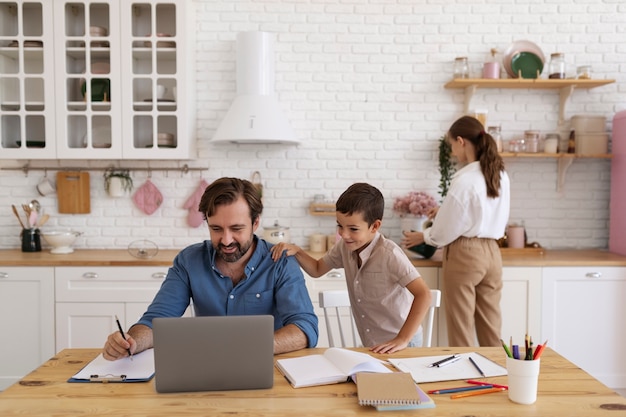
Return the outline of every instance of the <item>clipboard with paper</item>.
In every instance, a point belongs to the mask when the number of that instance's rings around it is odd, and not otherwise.
[[[130,382],[145,382],[151,380],[154,376],[155,372],[154,359],[154,349],[149,349],[138,354],[114,361],[108,361],[100,354],[93,360],[67,381],[70,382],[117,382],[121,383]]]
[[[485,374],[485,377],[491,377],[507,375],[507,369],[503,367],[482,355],[475,352],[458,354],[462,359],[442,367],[429,367],[429,365],[445,358],[450,355],[406,358],[389,358],[388,360],[394,367],[403,372],[409,372],[416,383],[422,383],[481,378],[482,376],[469,359],[471,357]]]

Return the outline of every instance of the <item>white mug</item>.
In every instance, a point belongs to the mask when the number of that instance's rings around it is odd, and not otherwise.
[[[164,85],[160,84],[158,84],[156,88],[157,98],[158,99],[163,99],[165,96],[167,89]]]
[[[38,191],[41,196],[45,196],[53,194],[57,191],[53,183],[46,177],[44,177],[39,183],[36,187]]]

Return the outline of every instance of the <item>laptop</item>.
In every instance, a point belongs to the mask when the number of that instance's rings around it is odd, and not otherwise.
[[[246,316],[230,316],[155,318],[153,322],[153,333],[156,391],[161,393],[176,392],[264,389],[273,387],[274,367],[273,346],[274,318],[270,315],[250,315]]]

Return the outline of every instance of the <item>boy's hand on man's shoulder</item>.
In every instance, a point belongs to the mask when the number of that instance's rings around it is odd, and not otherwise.
[[[293,256],[301,249],[297,245],[282,242],[273,246],[270,250],[272,258],[275,262],[280,259],[283,254],[286,256]]]

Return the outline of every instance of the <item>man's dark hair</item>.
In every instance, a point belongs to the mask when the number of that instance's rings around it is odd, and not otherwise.
[[[199,210],[203,215],[205,220],[214,214],[218,206],[231,204],[241,197],[245,199],[249,207],[252,224],[262,215],[263,205],[257,188],[249,181],[236,178],[223,177],[214,181],[205,190],[201,198],[199,205]]]

